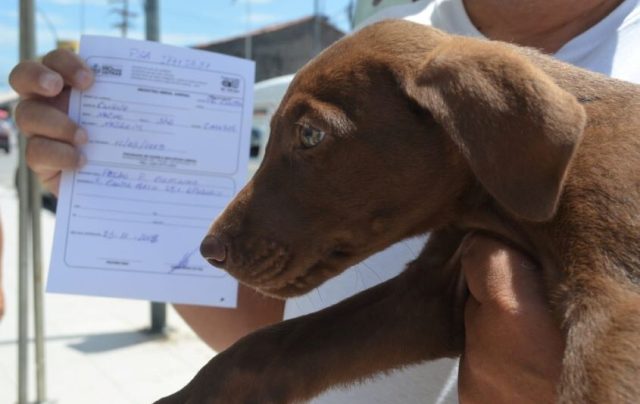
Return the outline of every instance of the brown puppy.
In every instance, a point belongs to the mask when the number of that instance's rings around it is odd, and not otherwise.
[[[201,249],[211,263],[224,268],[243,282],[270,295],[286,297],[304,293],[373,253],[407,237],[429,231],[433,234],[418,259],[396,278],[323,311],[266,328],[247,337],[213,359],[186,388],[162,402],[223,403],[282,403],[307,399],[332,385],[349,383],[379,372],[416,362],[460,354],[464,341],[462,310],[465,298],[458,291],[459,274],[456,252],[464,236],[472,231],[485,231],[510,242],[537,260],[544,272],[547,295],[567,339],[559,397],[561,403],[636,403],[640,401],[640,88],[563,64],[536,52],[500,43],[450,36],[429,27],[398,21],[376,24],[340,41],[311,62],[297,75],[272,122],[272,132],[264,162],[258,172],[212,227]]]

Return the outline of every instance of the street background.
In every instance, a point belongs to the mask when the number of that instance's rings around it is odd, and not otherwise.
[[[215,354],[186,325],[172,308],[168,306],[166,335],[145,332],[150,325],[150,302],[51,294],[45,294],[45,346],[47,399],[56,403],[147,403],[179,389]],[[282,77],[293,73],[323,48],[329,45],[351,29],[349,17],[353,4],[351,0],[332,0],[297,2],[278,0],[196,0],[188,2],[159,0],[160,41],[167,44],[187,46],[249,58],[257,61],[257,80]],[[36,2],[36,56],[41,57],[58,46],[76,49],[80,34],[107,35],[143,39],[145,35],[144,0],[41,0]],[[4,255],[2,261],[6,306],[5,318],[0,322],[0,404],[11,404],[17,401],[18,338],[17,297],[18,254],[18,200],[14,184],[18,155],[14,137],[10,153],[0,152],[0,212],[4,234]],[[8,85],[8,74],[18,61],[19,29],[18,0],[5,0],[0,5],[0,108],[10,114],[17,98]],[[46,274],[50,255],[55,218],[52,213],[42,210],[42,260]],[[33,324],[30,324],[29,381],[29,400],[35,399],[35,384]],[[262,148],[267,134],[256,127],[256,146]],[[268,111],[262,107],[253,114],[267,123]]]
[[[160,0],[160,38],[162,43],[184,46],[192,46],[241,35],[247,32],[309,16],[314,12],[314,1],[268,0]],[[117,25],[123,22],[122,13],[125,0],[37,0],[36,5],[36,55],[43,55],[56,47],[58,41],[78,40],[81,34],[121,36],[121,29]],[[0,8],[0,94],[9,90],[7,77],[11,69],[18,61],[18,6],[19,0],[1,0]],[[318,2],[318,11],[343,32],[350,29],[348,9],[351,0],[323,0]],[[144,0],[128,0],[128,24],[127,37],[134,39],[144,39],[145,19],[143,8]]]
[[[186,325],[169,306],[168,315],[169,332],[167,336],[151,335],[145,332],[150,323],[149,302],[52,294],[45,294],[45,318],[48,397],[52,403],[148,403],[183,386],[215,354]],[[17,225],[18,211],[17,196],[10,173],[14,170],[17,157],[14,149],[10,155],[0,154],[0,208],[5,240],[3,263],[5,295],[7,308],[4,320],[0,321],[0,404],[16,403],[17,395]],[[55,218],[50,212],[42,211],[43,261],[48,264]],[[34,388],[33,369],[33,349],[30,354],[30,387]],[[33,348],[33,339],[29,346]]]

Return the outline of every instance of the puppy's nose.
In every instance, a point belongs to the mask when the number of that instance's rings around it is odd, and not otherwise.
[[[207,235],[202,242],[200,248],[201,255],[211,263],[217,266],[222,266],[226,259],[227,247],[218,237]]]

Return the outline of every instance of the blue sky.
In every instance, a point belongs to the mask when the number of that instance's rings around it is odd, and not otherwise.
[[[251,30],[313,14],[313,0],[181,0],[159,0],[161,8],[161,42],[177,45],[192,45],[240,34],[246,31],[249,26]],[[107,0],[37,0],[37,51],[40,56],[55,48],[55,38],[66,39],[78,39],[83,26],[85,34],[94,34],[120,36],[119,29],[111,27],[119,20],[110,10],[116,6]],[[0,0],[0,93],[8,91],[7,76],[18,60],[18,0]],[[320,0],[320,9],[323,14],[328,16],[333,24],[344,30],[348,30],[348,20],[346,10],[350,0]],[[130,0],[130,10],[138,14],[128,37],[141,39],[144,35],[143,0]],[[250,1],[250,18],[248,24],[246,1]]]

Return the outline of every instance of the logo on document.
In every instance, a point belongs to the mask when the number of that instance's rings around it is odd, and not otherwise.
[[[123,69],[122,66],[107,64],[102,64],[94,63],[91,68],[96,76],[115,76],[119,77],[122,76]]]
[[[221,81],[221,90],[224,92],[234,93],[238,93],[240,90],[240,79],[235,77],[222,76]]]

